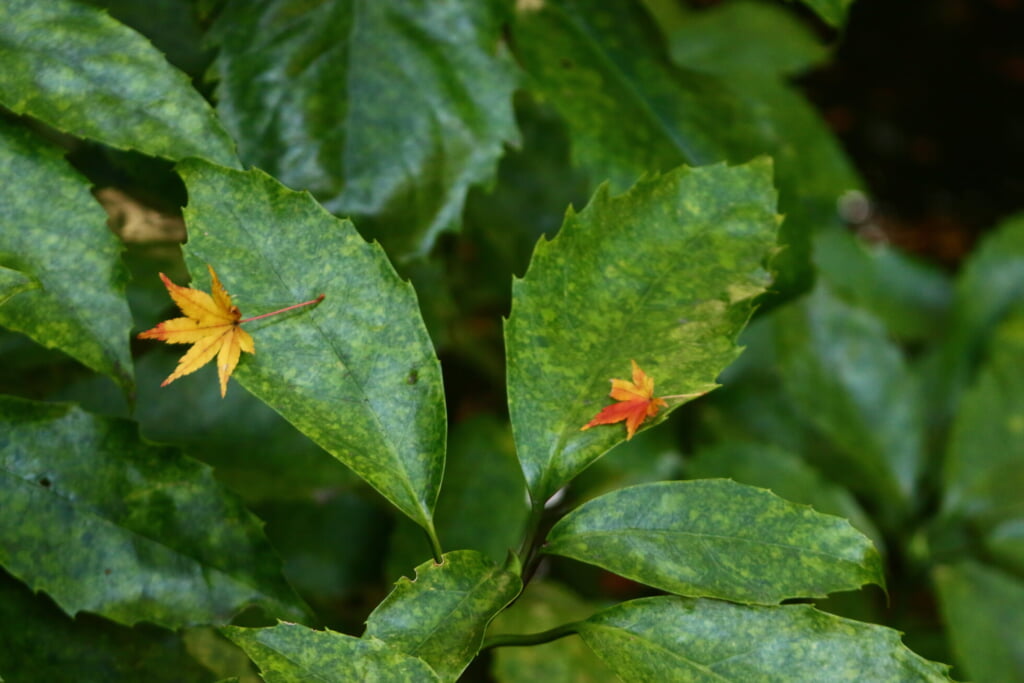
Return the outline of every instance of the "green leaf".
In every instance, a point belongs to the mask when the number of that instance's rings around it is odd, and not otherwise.
[[[126,625],[144,621],[173,628],[191,624],[225,623],[246,606],[259,605],[272,614],[302,618],[305,609],[281,577],[279,562],[263,537],[259,523],[235,497],[214,481],[211,470],[169,448],[148,445],[138,439],[136,426],[128,421],[95,417],[69,405],[48,404],[0,396],[0,499],[0,564],[36,590],[44,590],[70,615],[85,609]]]
[[[36,289],[26,291],[0,305],[0,325],[24,333],[38,343],[65,352],[88,367],[113,378],[126,391],[133,389],[132,366],[128,345],[131,317],[124,295],[125,270],[120,260],[121,244],[106,226],[106,215],[89,192],[89,183],[60,158],[59,151],[24,131],[0,121],[0,165],[6,197],[0,208],[0,265],[17,270],[39,282]]]
[[[167,630],[144,624],[130,628],[84,613],[72,620],[43,595],[34,594],[25,586],[0,571],[0,668],[9,681],[58,681],[73,680],[77,683],[109,683],[113,681],[145,681],[155,683],[179,683],[183,681],[213,681],[213,676],[190,657],[179,636]]]
[[[848,11],[854,0],[800,0],[803,4],[809,7],[823,19],[826,23],[835,28],[841,28],[845,22]]]
[[[512,311],[505,328],[510,413],[519,456],[534,503],[541,502],[626,436],[622,425],[601,426],[581,433],[580,429],[608,402],[609,378],[628,377],[632,358],[656,381],[656,390],[663,394],[687,394],[712,390],[716,376],[740,353],[734,340],[750,315],[753,300],[771,281],[764,264],[774,248],[777,223],[769,162],[760,160],[738,167],[681,168],[664,175],[643,180],[625,194],[613,197],[604,185],[580,214],[570,209],[557,239],[539,242],[525,278],[514,282]]]
[[[500,683],[595,683],[605,681],[609,683],[620,680],[577,638],[563,638],[555,641],[524,647],[502,647],[494,649],[492,673]],[[533,580],[515,603],[496,617],[489,631],[490,635],[538,633],[589,617],[597,610],[594,606],[560,585],[542,580]]]
[[[809,277],[810,236],[825,226],[839,224],[834,204],[842,192],[860,185],[857,175],[815,109],[780,80],[755,74],[751,77],[722,79],[699,53],[678,68],[668,62],[655,27],[637,3],[609,3],[598,0],[548,0],[539,11],[522,3],[514,29],[517,54],[531,77],[530,88],[552,103],[564,117],[571,131],[573,160],[597,183],[609,178],[614,190],[625,189],[645,172],[665,171],[680,164],[703,165],[719,161],[742,162],[765,153],[775,158],[781,212],[788,216],[779,239],[786,246],[777,263],[785,288]]]
[[[827,58],[827,52],[818,39],[792,12],[762,1],[734,0],[700,11],[686,11],[674,25],[665,27],[672,59],[677,64],[712,73],[756,73],[762,75],[793,75],[819,64]]]
[[[979,681],[1002,681],[1021,680],[1024,675],[1024,639],[1020,638],[1024,630],[1024,584],[1019,579],[977,563],[966,561],[950,566],[940,566],[933,571],[944,619],[957,661],[971,679]]]
[[[36,289],[39,285],[30,277],[16,270],[0,266],[0,307],[9,299],[18,293],[32,289]]]
[[[638,600],[620,604],[596,615],[580,626],[582,639],[624,680],[671,681],[738,681],[767,680],[846,681],[950,681],[943,666],[921,658],[901,644],[898,631],[833,616],[804,605],[768,607],[738,605],[726,602],[665,596]]]
[[[855,475],[847,481],[851,488],[880,498],[890,510],[899,510],[909,504],[920,470],[922,458],[923,420],[914,381],[897,346],[890,340],[882,324],[868,312],[853,308],[839,300],[823,285],[806,298],[777,311],[775,322],[780,368],[788,396],[812,424],[833,442]]]
[[[1017,518],[1006,520],[996,525],[983,540],[986,549],[996,561],[1003,563],[1024,575],[1024,515]]]
[[[397,651],[374,639],[361,639],[328,630],[319,632],[297,624],[281,623],[271,628],[252,628],[224,627],[221,631],[246,651],[260,669],[263,679],[268,683],[292,683],[319,681],[362,683],[369,681],[384,683],[427,683],[441,680],[424,661]]]
[[[688,479],[729,478],[746,485],[767,488],[786,500],[811,506],[819,512],[849,519],[852,525],[871,539],[877,549],[884,548],[882,535],[857,501],[845,488],[828,480],[801,458],[776,445],[732,440],[701,449],[691,458],[686,461],[685,471]]]
[[[914,260],[908,255],[886,245],[868,245],[847,230],[826,230],[818,235],[814,247],[814,260],[821,278],[837,296],[853,306],[864,309],[880,318],[891,333],[904,340],[929,341],[943,337],[949,328],[949,314],[953,296],[952,285],[948,277],[937,268]]]
[[[871,541],[853,528],[847,520],[816,512],[809,507],[788,502],[769,492],[723,479],[647,484],[620,490],[589,501],[560,520],[549,532],[544,552],[568,557],[601,567],[639,582],[679,595],[714,597],[749,603],[773,604],[788,598],[824,596],[831,592],[854,589],[868,583],[885,585],[881,561]]]
[[[31,0],[9,0],[0,5],[0,62],[5,65],[0,76],[0,103],[19,114],[27,114],[65,132],[116,147],[176,160],[195,155],[225,165],[238,166],[231,140],[218,121],[216,115],[183,74],[169,65],[164,56],[143,37],[99,10],[68,0],[50,0],[42,4]]]
[[[191,237],[185,248],[188,265],[205,287],[204,262],[213,265],[223,283],[247,315],[256,315],[326,294],[321,304],[250,324],[257,353],[242,360],[235,375],[246,388],[377,489],[408,516],[433,534],[432,512],[443,472],[446,419],[439,364],[424,326],[412,287],[398,278],[379,245],[367,244],[348,221],[333,218],[306,194],[292,192],[259,170],[238,172],[191,160],[179,166],[190,194],[185,216]]]
[[[522,588],[522,583],[517,574],[497,566],[480,553],[469,549],[445,553],[441,565],[431,560],[417,567],[415,580],[400,578],[391,593],[369,616],[363,638],[379,639],[394,649],[420,658],[431,666],[441,679],[455,681],[478,652],[486,627],[494,616],[518,595]]]
[[[962,514],[986,524],[1014,517],[1024,519],[1024,460],[1020,457],[1024,449],[1024,369],[1021,365],[1021,358],[1024,353],[1024,304],[1006,318],[993,336],[991,357],[981,371],[975,384],[964,396],[953,425],[943,470],[945,494],[943,509],[948,514]]]
[[[512,63],[500,43],[504,9],[498,0],[401,0],[384,3],[364,0],[274,0],[256,5],[246,1],[229,3],[214,29],[219,51],[213,72],[218,79],[218,111],[238,140],[242,159],[273,174],[288,186],[309,190],[334,214],[354,216],[363,231],[381,240],[398,260],[427,253],[440,232],[458,225],[468,187],[491,182],[504,143],[518,140],[510,101],[516,80]]]

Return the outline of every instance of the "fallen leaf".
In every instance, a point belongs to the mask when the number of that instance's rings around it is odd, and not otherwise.
[[[171,297],[186,316],[165,321],[138,335],[139,339],[155,339],[173,344],[194,344],[180,360],[174,372],[164,380],[161,386],[165,386],[176,379],[196,371],[216,356],[222,398],[226,393],[227,383],[239,360],[241,351],[255,354],[254,341],[250,334],[240,327],[241,313],[219,280],[213,268],[208,266],[211,278],[211,294],[187,287],[176,285],[163,273],[159,274]]]
[[[631,359],[632,369],[632,381],[611,379],[612,387],[609,396],[619,402],[605,407],[589,422],[580,429],[585,430],[597,425],[610,424],[625,421],[627,430],[627,440],[631,439],[645,419],[656,416],[661,407],[669,406],[663,399],[654,397],[654,380],[643,372],[635,361]]]

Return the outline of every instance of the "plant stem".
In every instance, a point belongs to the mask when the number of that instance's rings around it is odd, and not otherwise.
[[[577,633],[581,622],[571,622],[543,632],[532,634],[502,634],[490,637],[482,644],[481,651],[497,647],[512,647],[537,645],[553,641]]]
[[[424,530],[429,540],[435,564],[442,564],[443,560],[443,550],[432,522],[431,521],[429,527],[424,527]]]
[[[271,312],[238,321],[239,324],[257,320],[278,314],[297,308],[319,303],[326,297],[322,294],[312,300],[293,305]]]

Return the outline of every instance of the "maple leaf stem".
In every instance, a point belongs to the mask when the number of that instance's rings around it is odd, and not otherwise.
[[[288,311],[297,308],[310,305],[317,304],[325,298],[324,293],[312,300],[296,304],[271,312],[237,321],[239,324],[254,321]]]

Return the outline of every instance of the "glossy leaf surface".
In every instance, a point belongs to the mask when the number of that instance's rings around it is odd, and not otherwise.
[[[445,445],[445,414],[439,364],[423,324],[412,287],[398,278],[380,247],[365,242],[348,222],[331,217],[306,194],[292,192],[258,170],[242,173],[192,160],[179,167],[190,193],[185,215],[190,234],[185,256],[192,272],[201,275],[209,262],[240,305],[248,310],[271,310],[326,294],[321,304],[247,324],[259,352],[242,360],[234,375],[241,384],[367,481],[421,526],[431,527],[432,512],[442,474]]]
[[[887,331],[875,317],[865,311],[853,308],[838,299],[826,287],[818,287],[811,295],[778,311],[775,321],[776,338],[783,381],[787,394],[805,417],[834,443],[857,475],[850,478],[849,486],[882,498],[891,509],[898,509],[910,500],[920,470],[922,454],[923,420],[914,383],[900,350],[888,337]]]
[[[456,680],[477,654],[486,628],[493,617],[518,595],[523,585],[518,575],[496,565],[478,552],[471,550],[460,550],[444,554],[441,565],[431,560],[417,567],[415,579],[400,578],[392,591],[369,616],[363,638],[379,639],[395,650],[418,657],[428,663],[443,680]]]
[[[591,617],[579,631],[585,642],[623,679],[673,682],[777,680],[838,681],[894,680],[949,681],[944,667],[919,657],[901,643],[898,631],[837,617],[800,604],[772,607],[738,605],[726,602],[674,597],[655,597],[623,603]]]
[[[195,156],[228,166],[237,165],[233,142],[221,126],[213,110],[191,85],[187,76],[168,64],[165,57],[147,39],[120,23],[101,10],[69,0],[52,0],[42,3],[25,0],[7,0],[0,7],[0,89],[0,103],[19,114],[27,114],[65,132],[116,147],[174,160]]]
[[[304,618],[305,608],[280,576],[280,564],[262,534],[260,522],[214,479],[211,470],[169,448],[149,445],[139,440],[134,423],[97,417],[65,404],[49,404],[0,397],[0,485],[5,503],[0,510],[0,564],[35,589],[45,591],[71,616],[85,609],[126,625],[146,621],[172,628],[193,624],[226,623],[246,606],[259,605],[273,615]]]
[[[558,237],[538,243],[526,277],[513,283],[513,307],[505,328],[509,405],[518,452],[534,502],[546,500],[557,489],[626,436],[622,428],[579,429],[604,405],[610,378],[623,376],[632,358],[658,380],[659,393],[687,394],[711,390],[718,375],[740,352],[734,341],[752,311],[752,301],[771,281],[764,264],[774,248],[777,222],[769,164],[762,160],[736,167],[681,168],[665,175],[641,181],[627,193],[613,197],[604,185],[582,212],[569,211]],[[660,422],[671,408],[646,424]]]
[[[739,602],[773,604],[788,598],[823,596],[831,592],[855,589],[867,583],[884,584],[881,561],[871,542],[846,521],[782,499],[769,492],[723,479],[647,484],[616,491],[590,501],[561,519],[550,531],[543,551],[593,564],[636,581],[680,595],[723,598]]]
[[[0,307],[11,297],[23,291],[37,288],[38,284],[33,281],[30,277],[16,270],[0,266]]]
[[[424,661],[397,651],[376,639],[362,639],[330,631],[317,631],[297,624],[281,623],[271,628],[251,628],[225,627],[221,631],[243,649],[259,667],[263,680],[269,683],[296,683],[310,681],[329,681],[341,683],[362,683],[369,681],[384,683],[428,683],[441,680]]]
[[[427,252],[440,231],[457,226],[468,187],[491,181],[504,143],[518,140],[510,100],[517,79],[499,38],[504,10],[497,0],[403,0],[384,2],[373,0],[274,0],[256,5],[248,1],[230,2],[214,28],[219,51],[214,67],[218,85],[218,111],[239,141],[242,160],[266,170],[290,187],[309,190],[333,213],[354,217],[364,234],[368,227],[398,260]]]
[[[89,183],[63,160],[58,150],[16,127],[0,122],[0,172],[3,178],[5,198],[0,207],[0,264],[31,277],[38,286],[0,303],[0,325],[24,333],[39,344],[61,350],[88,367],[113,378],[126,391],[134,385],[128,343],[132,321],[124,293],[125,271],[120,261],[121,245],[107,227],[105,214],[89,192]]]

